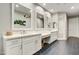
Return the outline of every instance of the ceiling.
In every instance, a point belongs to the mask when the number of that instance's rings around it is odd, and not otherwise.
[[[79,3],[39,3],[39,5],[43,7],[52,13],[59,12],[66,12],[68,16],[78,16],[79,14]]]

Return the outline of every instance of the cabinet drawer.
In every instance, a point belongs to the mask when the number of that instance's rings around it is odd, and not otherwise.
[[[16,46],[21,45],[21,39],[13,39],[11,40],[5,41],[7,47],[8,46]]]
[[[23,55],[31,55],[35,53],[36,52],[35,49],[35,42],[31,42],[31,43],[24,45],[23,46]]]
[[[14,47],[10,47],[6,48],[5,53],[5,54],[10,55],[21,55],[21,46],[18,46]]]
[[[31,41],[35,40],[40,38],[40,36],[36,36],[38,35],[35,36],[25,37],[22,38],[23,42],[26,42],[30,40]]]
[[[30,37],[28,40],[22,42],[24,43],[21,44],[25,45],[29,44],[33,42],[35,42],[35,40],[31,38],[31,39],[30,41]]]

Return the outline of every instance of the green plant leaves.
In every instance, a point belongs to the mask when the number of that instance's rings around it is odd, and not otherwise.
[[[24,26],[26,25],[26,21],[20,20],[16,20],[15,19],[14,24],[18,24]]]

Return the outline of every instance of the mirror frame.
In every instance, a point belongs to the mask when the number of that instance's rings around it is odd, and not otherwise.
[[[52,21],[51,14],[50,12],[50,16],[50,17],[46,14],[49,13],[48,11],[45,11],[45,20],[47,20],[47,21],[45,24],[45,29],[48,30],[52,30],[52,24],[51,19]],[[47,18],[48,18],[49,19],[47,19]],[[50,26],[50,27],[49,28],[49,26]],[[47,13],[46,13],[46,12],[47,12]]]
[[[35,29],[37,30],[41,30],[45,29],[45,15],[40,13],[36,11],[35,14],[36,14],[35,17],[35,24],[36,22],[35,27],[36,25]],[[37,28],[37,14],[43,15],[44,19],[44,28]]]
[[[14,10],[14,4],[19,4],[20,5],[22,4],[16,3],[11,3],[11,15],[12,19],[11,24],[12,22],[12,30],[31,30],[32,28],[32,12],[30,12],[31,14],[31,27],[29,28],[15,28],[14,25],[14,12],[15,8]],[[26,7],[22,5],[23,7],[27,8]],[[28,9],[30,9],[32,11],[29,7]]]

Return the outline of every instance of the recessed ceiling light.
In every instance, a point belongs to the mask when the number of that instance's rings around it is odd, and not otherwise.
[[[43,3],[43,5],[46,5],[46,3]]]
[[[71,9],[74,9],[74,6],[72,6]]]
[[[16,7],[18,7],[20,6],[16,4]]]

